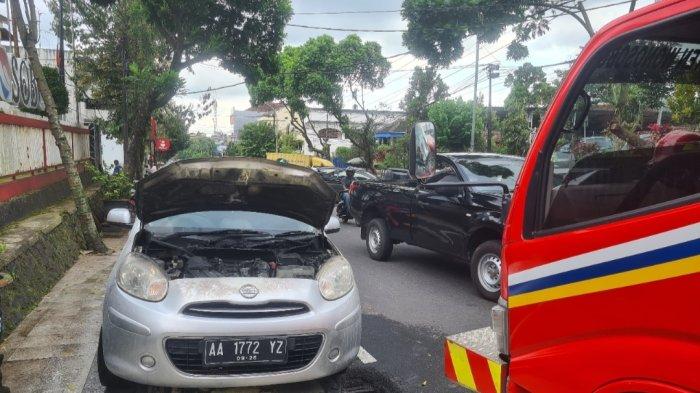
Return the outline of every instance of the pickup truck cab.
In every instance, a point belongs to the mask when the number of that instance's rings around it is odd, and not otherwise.
[[[700,28],[700,0],[670,0],[657,2],[607,24],[591,39],[567,74],[546,113],[528,155],[511,202],[503,238],[503,269],[500,303],[492,309],[493,328],[456,334],[447,338],[445,348],[445,375],[466,387],[481,392],[520,392],[675,393],[700,391],[700,315],[697,302],[700,294]],[[611,149],[596,149],[582,139],[591,135],[612,137]],[[564,167],[558,165],[554,152],[565,144],[571,146],[572,160]]]
[[[394,245],[402,242],[445,254],[458,259],[470,262],[472,282],[483,297],[496,301],[500,292],[501,239],[503,231],[501,216],[504,187],[512,191],[524,160],[520,157],[486,153],[450,153],[437,155],[437,170],[435,174],[421,181],[416,180],[404,183],[366,182],[360,181],[351,186],[351,214],[360,222],[362,239],[366,241],[367,251],[373,259],[383,261],[390,257]],[[500,183],[501,185],[466,187],[442,187],[441,185],[455,182]]]

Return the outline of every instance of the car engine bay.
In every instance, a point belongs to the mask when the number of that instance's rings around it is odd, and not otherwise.
[[[268,237],[261,240],[218,238],[205,235],[191,235],[179,236],[165,240],[157,238],[143,230],[137,237],[134,250],[149,256],[160,266],[170,280],[188,278],[249,277],[315,279],[318,270],[324,262],[337,253],[323,236],[310,233],[292,238],[280,238]]]

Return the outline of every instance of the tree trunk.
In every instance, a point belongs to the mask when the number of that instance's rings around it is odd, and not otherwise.
[[[128,137],[128,143],[126,144],[124,160],[125,161],[124,166],[125,173],[131,178],[135,180],[139,180],[143,177],[145,157],[144,139],[144,135],[143,127],[137,128],[132,124],[130,128],[131,131]]]
[[[56,105],[43,72],[36,46],[36,33],[33,28],[37,27],[34,0],[28,0],[30,10],[28,10],[30,31],[27,29],[18,0],[11,0],[13,19],[14,24],[19,28],[20,36],[29,59],[32,71],[36,79],[38,89],[45,104],[45,110],[49,120],[51,132],[55,139],[64,166],[68,176],[68,184],[74,200],[78,216],[88,248],[101,252],[106,252],[107,248],[103,242],[95,224],[87,198],[73,158],[73,153],[60,123]]]

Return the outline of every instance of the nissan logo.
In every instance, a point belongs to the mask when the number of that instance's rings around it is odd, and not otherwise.
[[[239,291],[240,293],[244,298],[251,299],[257,296],[259,292],[258,288],[252,285],[248,284],[247,284],[243,286],[242,286]]]

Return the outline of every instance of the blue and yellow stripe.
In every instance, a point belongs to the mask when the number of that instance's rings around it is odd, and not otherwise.
[[[689,241],[580,268],[550,275],[510,286],[508,303],[510,307],[517,307],[569,297],[581,295],[646,283],[700,272],[700,238]]]

